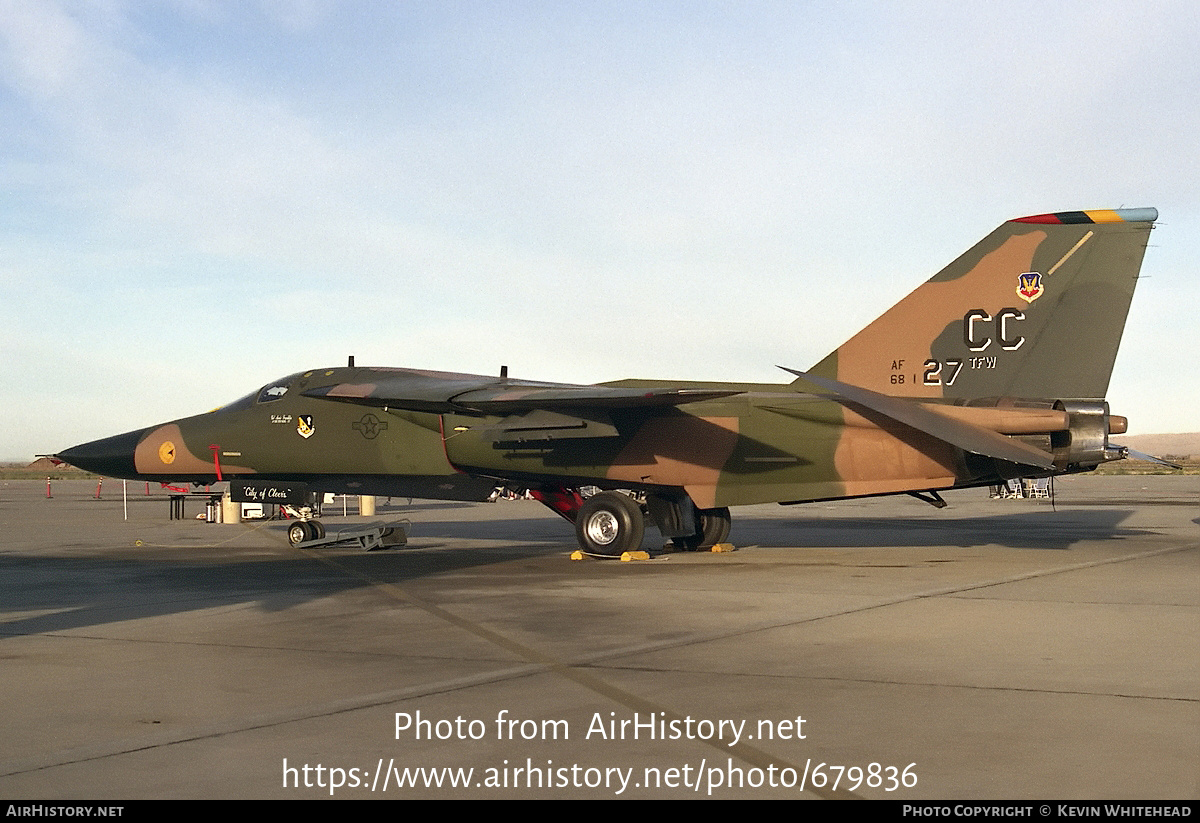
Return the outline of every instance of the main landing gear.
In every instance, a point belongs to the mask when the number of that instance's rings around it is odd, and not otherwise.
[[[601,491],[586,498],[574,488],[531,489],[534,497],[574,524],[580,546],[587,553],[609,556],[619,556],[625,552],[640,549],[648,517],[665,537],[671,539],[674,547],[688,551],[705,550],[728,539],[731,525],[729,508],[698,509],[682,491],[662,493],[649,492],[644,503],[631,494],[617,491]]]
[[[615,556],[640,548],[645,528],[645,518],[638,502],[628,495],[613,491],[601,492],[586,499],[575,515],[575,529],[581,547],[589,553]]]
[[[683,538],[676,538],[677,543],[682,541],[684,549],[693,551],[710,549],[717,544],[726,542],[729,536],[731,528],[731,516],[728,507],[699,510],[701,534]]]

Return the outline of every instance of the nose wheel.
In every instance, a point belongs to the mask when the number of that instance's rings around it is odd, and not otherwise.
[[[307,541],[323,539],[326,533],[323,525],[318,520],[304,521],[294,521],[288,530],[288,539],[290,544],[294,546]]]

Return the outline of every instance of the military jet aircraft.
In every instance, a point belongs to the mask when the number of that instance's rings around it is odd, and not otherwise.
[[[768,502],[785,504],[902,493],[942,506],[941,491],[1093,469],[1128,452],[1108,439],[1126,430],[1126,419],[1110,414],[1105,394],[1156,210],[1148,208],[1040,214],[1006,222],[824,359],[786,384],[755,384],[630,380],[589,386],[399,368],[347,367],[312,369],[281,378],[218,410],[76,446],[57,455],[63,461],[107,476],[200,484],[229,479],[262,496],[278,489],[482,501],[499,485],[524,490],[573,523],[582,548],[611,556],[640,546],[647,519],[678,546],[695,549],[723,542],[730,534],[730,506]]]

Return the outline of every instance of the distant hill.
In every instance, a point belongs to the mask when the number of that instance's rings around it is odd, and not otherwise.
[[[0,463],[0,478],[7,480],[57,478],[87,478],[96,476],[66,464],[54,465],[52,461],[47,458],[39,458],[31,463],[19,461]]]
[[[1146,454],[1161,457],[1168,455],[1179,457],[1200,457],[1200,433],[1176,433],[1170,434],[1120,435],[1111,436],[1115,442]]]
[[[26,466],[25,469],[34,471],[55,473],[72,472],[79,472],[80,470],[74,467],[64,463],[55,464],[49,457],[41,457]]]

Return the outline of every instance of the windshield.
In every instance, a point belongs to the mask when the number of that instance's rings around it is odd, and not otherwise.
[[[238,411],[247,409],[257,404],[271,403],[278,400],[286,395],[297,375],[293,374],[268,383],[260,389],[223,406],[219,407],[213,411]]]
[[[257,399],[257,403],[264,403],[276,401],[285,395],[288,390],[288,378],[283,380],[275,382],[263,387],[258,394]]]

